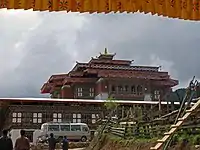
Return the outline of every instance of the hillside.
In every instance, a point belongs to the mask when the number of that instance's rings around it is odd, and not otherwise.
[[[89,147],[84,150],[149,150],[150,148],[151,147],[155,145],[155,143],[156,139],[133,139],[125,140],[108,134],[104,134],[106,135],[103,135],[97,144],[91,143]],[[195,148],[194,144],[191,144],[194,142],[186,142],[186,143],[179,139],[180,140],[169,149],[172,150],[200,150],[200,148]]]

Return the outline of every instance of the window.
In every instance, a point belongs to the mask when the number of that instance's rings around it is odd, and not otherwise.
[[[142,94],[142,87],[143,86],[139,85],[137,87],[137,94],[140,95]]]
[[[81,131],[81,126],[79,125],[71,125],[71,131]]]
[[[62,114],[60,113],[53,113],[53,122],[62,122]]]
[[[42,123],[42,113],[33,113],[33,123]]]
[[[129,88],[127,84],[124,88],[124,91],[127,92],[129,91]]]
[[[90,88],[89,91],[89,95],[90,97],[94,97],[94,88]]]
[[[149,89],[147,87],[144,88],[145,92]]]
[[[116,92],[116,87],[113,85],[112,84],[111,90],[112,92]]]
[[[60,125],[61,131],[70,131],[70,125]]]
[[[71,114],[67,114],[65,113],[63,114],[62,115],[62,121],[69,122],[71,122]]]
[[[134,84],[132,87],[131,85],[131,92],[134,94],[136,94],[136,89]]]
[[[73,123],[81,123],[81,114],[73,114]]]
[[[49,125],[48,127],[48,131],[59,131],[59,125]]]
[[[13,113],[12,116],[12,122],[15,123],[21,123],[22,121],[22,113]]]
[[[99,118],[98,114],[92,114],[92,124],[95,124],[98,118]]]
[[[84,123],[88,123],[86,124],[90,123],[91,118],[91,114],[87,114],[83,113],[85,114],[81,114],[81,122]]]
[[[160,91],[159,90],[155,90],[154,93],[154,98],[157,100],[161,99],[160,98]]]
[[[118,90],[120,93],[123,92],[123,87],[122,86],[118,86]]]
[[[83,95],[83,89],[81,88],[77,88],[77,95],[78,97],[82,97]]]

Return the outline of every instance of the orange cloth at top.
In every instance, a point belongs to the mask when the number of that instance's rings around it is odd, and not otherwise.
[[[70,12],[68,11],[77,12],[86,12],[93,13],[95,12],[100,13],[105,12],[103,13],[108,13],[112,11],[115,12],[133,12],[140,11],[140,12],[156,14],[170,17],[175,18],[195,20],[200,20],[200,1],[198,0],[0,0],[0,8],[17,9],[32,9],[36,11],[43,11],[47,10],[52,11],[63,11]]]

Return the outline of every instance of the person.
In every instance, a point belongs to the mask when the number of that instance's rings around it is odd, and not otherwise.
[[[64,150],[68,150],[69,144],[68,140],[66,136],[64,136],[62,143],[62,149]]]
[[[49,149],[50,150],[55,150],[56,146],[56,139],[54,137],[53,133],[50,133],[50,138],[48,139]]]
[[[8,136],[8,131],[7,130],[3,130],[3,135],[0,139],[0,150],[13,150],[13,144],[11,138],[8,137],[7,134]]]
[[[15,145],[15,150],[30,150],[30,144],[29,140],[25,135],[25,130],[20,130],[20,133],[21,137],[17,138]]]

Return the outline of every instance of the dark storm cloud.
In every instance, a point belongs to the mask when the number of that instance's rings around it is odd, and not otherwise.
[[[55,14],[51,17],[47,14],[40,14],[36,13],[32,16],[35,16],[35,20],[32,25],[24,26],[24,29],[20,30],[20,32],[16,29],[10,28],[6,28],[6,30],[12,30],[10,31],[17,35],[15,37],[9,36],[7,40],[2,37],[6,37],[6,31],[2,30],[5,35],[1,34],[2,39],[5,41],[1,43],[2,46],[0,54],[2,59],[3,59],[2,64],[3,69],[1,70],[0,79],[1,84],[0,91],[0,97],[38,97],[42,84],[48,79],[51,74],[61,73],[65,73],[71,68],[75,61],[73,58],[74,53],[73,50],[77,51],[75,46],[76,33],[80,27],[81,17],[77,17],[73,20],[74,14],[71,18],[69,14],[67,22],[62,18],[66,16]],[[25,22],[30,21],[28,17],[24,20],[19,20]],[[11,19],[15,19],[12,15],[8,16]],[[9,45],[10,47],[6,49],[3,46]],[[10,23],[8,19],[6,23]],[[74,25],[73,23],[78,24]],[[15,42],[15,38],[17,39]]]
[[[199,53],[200,46],[199,42],[200,36],[200,30],[199,23],[169,19],[158,17],[153,17],[148,15],[134,14],[87,15],[56,13],[42,13],[24,12],[10,13],[3,11],[0,15],[4,15],[0,19],[3,24],[0,24],[0,45],[0,54],[1,60],[0,81],[1,85],[0,90],[0,97],[35,97],[40,96],[39,91],[41,86],[48,78],[51,74],[60,73],[64,73],[71,69],[75,61],[88,61],[91,56],[96,56],[107,47],[110,52],[117,53],[116,57],[124,59],[135,59],[135,64],[152,65],[162,65],[163,70],[170,71],[172,76],[179,79],[183,86],[194,75],[200,77],[200,72],[198,68],[200,52]]]

